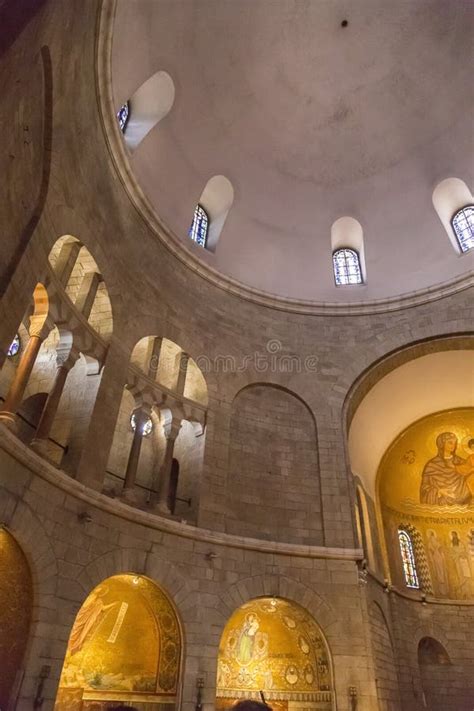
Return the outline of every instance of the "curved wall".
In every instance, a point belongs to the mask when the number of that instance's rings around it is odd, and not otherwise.
[[[232,405],[227,492],[228,511],[225,529],[231,533],[244,532],[251,537],[317,545],[323,544],[322,520],[316,424],[307,406],[292,393],[272,385],[255,384],[238,393]]]
[[[392,622],[403,709],[419,711],[420,702],[410,674],[417,668],[416,645],[406,631],[420,627],[441,630],[465,689],[469,689],[465,652],[473,642],[464,631],[473,613],[469,605],[421,605],[420,601],[387,594],[371,576],[367,588],[359,584],[353,515],[353,486],[345,448],[345,399],[353,383],[374,363],[416,341],[423,341],[427,353],[435,339],[465,332],[471,328],[472,300],[467,290],[427,303],[383,313],[322,314],[286,313],[277,302],[264,306],[243,298],[242,294],[219,286],[185,262],[164,230],[137,210],[119,177],[97,105],[94,28],[100,4],[94,0],[80,5],[49,0],[3,60],[4,71],[14,77],[19,62],[30,64],[40,42],[50,45],[53,64],[54,111],[51,180],[42,215],[0,303],[0,346],[3,357],[28,307],[34,287],[47,271],[49,251],[59,236],[73,233],[92,252],[107,285],[115,323],[87,426],[81,435],[76,482],[53,469],[9,434],[1,432],[0,514],[33,562],[37,596],[34,629],[26,661],[20,709],[30,708],[42,663],[51,660],[51,678],[45,689],[45,711],[52,707],[68,635],[77,611],[90,590],[105,577],[126,571],[147,574],[171,594],[183,618],[187,645],[182,710],[192,711],[196,700],[196,676],[204,676],[204,710],[213,709],[219,637],[233,610],[245,601],[265,594],[286,597],[306,607],[322,627],[334,655],[336,695],[340,711],[349,711],[348,686],[355,685],[361,700],[370,710],[378,708],[373,680],[373,652],[368,637],[367,599],[374,597],[400,611]],[[162,519],[101,495],[132,350],[141,337],[158,333],[184,348],[204,371],[209,397],[199,511],[195,511],[199,528]],[[318,427],[319,470],[325,550],[299,545],[242,539],[249,529],[243,520],[227,538],[229,449],[232,438],[232,404],[242,388],[255,383],[275,384],[303,397]],[[12,229],[4,234],[5,254],[16,251],[20,234],[3,203],[0,212]],[[6,91],[0,110],[7,118],[18,110],[18,95]],[[57,29],[68,26],[67,36]]]

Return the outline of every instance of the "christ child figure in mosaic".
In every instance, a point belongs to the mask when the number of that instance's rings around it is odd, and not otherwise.
[[[438,454],[427,462],[423,470],[420,491],[420,502],[433,505],[464,505],[472,503],[472,495],[466,479],[474,473],[474,456],[470,455],[467,459],[457,456],[456,451],[458,441],[456,435],[450,432],[445,432],[437,436],[436,442]]]

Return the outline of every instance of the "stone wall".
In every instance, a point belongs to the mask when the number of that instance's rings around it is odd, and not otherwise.
[[[195,684],[198,676],[204,676],[204,710],[210,711],[214,708],[217,656],[220,636],[232,612],[246,601],[265,594],[279,596],[298,602],[313,615],[327,639],[333,662],[339,710],[349,711],[348,684],[357,686],[365,709],[376,710],[369,674],[370,656],[364,630],[363,607],[356,565],[349,551],[329,554],[322,549],[265,542],[261,550],[250,540],[216,534],[159,518],[83,488],[80,484],[63,475],[17,441],[10,433],[0,432],[0,517],[22,547],[32,569],[35,591],[34,623],[25,665],[26,676],[22,685],[18,711],[26,711],[31,705],[42,664],[51,664],[51,673],[44,690],[44,711],[52,710],[68,637],[78,609],[92,588],[106,577],[122,572],[142,574],[157,582],[173,600],[184,627],[185,649],[182,710],[193,711],[196,698]]]
[[[101,375],[85,375],[82,358],[70,375],[57,417],[57,437],[69,437],[63,468],[78,475],[78,483],[56,471],[7,433],[2,433],[0,516],[20,542],[33,570],[36,608],[18,710],[30,709],[42,664],[51,664],[52,674],[45,687],[45,711],[51,711],[67,641],[76,612],[90,590],[105,577],[122,571],[146,574],[163,586],[178,607],[187,635],[182,711],[194,709],[196,676],[205,676],[205,711],[212,710],[219,636],[233,608],[261,594],[286,596],[307,608],[324,630],[333,656],[339,711],[349,711],[349,685],[357,687],[360,711],[378,710],[374,660],[388,680],[387,645],[372,641],[368,610],[375,599],[390,625],[403,711],[422,711],[423,705],[417,654],[418,639],[428,634],[442,641],[453,663],[448,709],[472,711],[474,650],[470,633],[474,621],[470,605],[441,605],[384,593],[380,582],[371,579],[362,594],[355,560],[354,484],[347,461],[346,422],[355,383],[390,354],[402,360],[415,343],[417,353],[444,346],[450,336],[465,335],[472,327],[472,294],[466,289],[435,300],[436,292],[419,301],[333,312],[267,301],[223,285],[186,256],[154,215],[137,209],[136,196],[123,174],[118,175],[119,155],[103,128],[107,120],[97,103],[96,33],[99,0],[78,3],[49,0],[1,60],[2,94],[0,117],[15,127],[5,152],[15,156],[2,184],[11,192],[0,201],[0,219],[8,227],[2,234],[1,266],[5,289],[0,305],[0,363],[28,308],[35,285],[46,276],[49,252],[61,235],[71,234],[81,240],[101,269],[113,313],[113,330]],[[201,528],[164,520],[101,495],[110,453],[114,456],[117,425],[122,434],[121,473],[130,435],[128,407],[120,407],[133,346],[150,334],[158,334],[184,350],[203,368],[209,399],[206,433],[183,452],[181,443],[192,440],[188,429],[178,436],[175,453],[182,467],[178,495],[193,498],[192,518]],[[320,492],[311,476],[308,489],[318,525],[309,536],[301,525],[277,526],[277,536],[315,542],[323,539],[328,550],[243,539],[256,518],[246,520],[239,505],[233,513],[228,491],[241,495],[250,484],[243,456],[238,467],[229,469],[229,453],[235,445],[234,404],[239,393],[250,384],[281,386],[307,405],[316,426]],[[41,46],[50,47],[54,109],[51,119],[52,152],[47,155],[42,133],[46,102],[38,77]],[[45,344],[25,398],[51,386],[53,357]],[[261,426],[245,434],[263,463],[269,428]],[[161,444],[143,461],[139,479],[144,482],[162,452]],[[15,364],[7,361],[0,375],[1,394],[13,377]],[[262,517],[272,522],[276,509],[259,493]],[[333,559],[333,547],[348,549],[348,559]],[[194,372],[193,392],[205,392]],[[28,124],[33,139],[24,143],[24,123]],[[187,519],[186,505],[180,506],[179,518]],[[92,517],[89,523],[77,516],[85,511]],[[41,173],[49,155],[50,174]],[[235,536],[225,536],[230,525]]]
[[[272,386],[255,385],[242,390],[234,400],[232,407],[227,496],[228,504],[228,516],[225,529],[230,533],[236,533],[245,529],[247,536],[314,545],[321,545],[323,541],[317,436],[315,423],[306,405],[289,392]]]

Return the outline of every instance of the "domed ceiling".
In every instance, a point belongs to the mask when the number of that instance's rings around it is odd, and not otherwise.
[[[129,159],[140,185],[165,224],[181,239],[184,247],[219,271],[255,289],[290,298],[324,302],[360,302],[408,294],[454,280],[472,269],[472,255],[457,255],[432,205],[432,190],[444,178],[457,177],[472,186],[472,7],[469,3],[440,0],[394,3],[387,0],[227,0],[117,0],[112,53],[113,94],[117,108],[157,71],[166,71],[173,79],[176,95],[172,110],[146,137]],[[222,174],[230,180],[236,194],[214,254],[199,247],[187,237],[193,211],[209,178]],[[331,259],[331,225],[341,216],[355,217],[363,227],[367,281],[363,286],[335,287]]]

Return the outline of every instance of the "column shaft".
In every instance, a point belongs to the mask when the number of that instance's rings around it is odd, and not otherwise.
[[[65,365],[60,365],[57,369],[55,379],[51,390],[49,394],[42,412],[38,426],[33,440],[47,440],[49,436],[57,411],[69,370]]]
[[[113,340],[109,348],[105,364],[97,394],[77,472],[77,477],[79,481],[98,490],[102,490],[108,459],[114,436],[116,423],[124,387],[127,381],[127,374],[129,362],[129,354],[120,344]]]
[[[136,479],[143,437],[142,428],[146,418],[144,411],[135,411],[135,429],[127,466],[123,490],[124,495],[134,487]]]
[[[168,500],[171,472],[175,441],[180,427],[180,422],[179,425],[173,427],[170,433],[166,435],[166,447],[164,459],[161,469],[158,493],[157,502],[157,508],[161,513],[170,514]]]
[[[40,349],[43,339],[40,335],[31,335],[26,347],[23,353],[14,378],[7,395],[2,412],[0,412],[0,420],[11,426],[15,421],[15,414],[21,404],[26,387]]]
[[[89,318],[99,286],[102,280],[102,278],[100,274],[96,272],[91,272],[84,275],[79,290],[75,303],[76,308],[83,314],[86,319]]]

